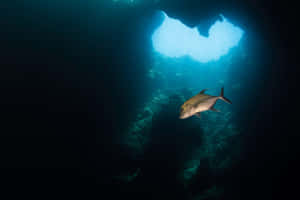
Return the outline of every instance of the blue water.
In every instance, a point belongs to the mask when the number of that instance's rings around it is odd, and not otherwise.
[[[222,19],[221,21],[216,21],[209,29],[209,36],[207,37],[201,35],[196,27],[191,28],[183,24],[178,20],[168,17],[167,14],[162,11],[161,14],[163,17],[163,21],[162,23],[153,34],[152,39],[153,44],[153,48],[158,52],[169,57],[182,57],[186,55],[199,62],[204,63],[211,61],[216,61],[220,59],[220,57],[227,54],[231,48],[237,46],[243,35],[244,31],[230,23],[225,17],[221,15]]]
[[[278,72],[291,70],[294,65],[290,65],[280,54],[285,51],[284,38],[279,38],[279,29],[272,29],[267,13],[259,9],[260,15],[253,14],[253,9],[262,1],[254,1],[251,7],[229,4],[219,1],[142,0],[70,1],[52,1],[46,3],[41,1],[11,1],[0,14],[3,22],[0,34],[2,52],[1,63],[1,114],[11,122],[2,122],[3,139],[0,146],[3,150],[2,166],[13,168],[31,168],[24,177],[13,170],[5,180],[13,185],[21,180],[21,187],[27,184],[34,193],[41,188],[48,188],[44,195],[52,194],[57,185],[65,190],[67,185],[72,189],[65,194],[77,196],[77,192],[85,187],[84,200],[91,191],[103,199],[185,199],[189,200],[212,199],[245,199],[239,196],[241,181],[245,190],[244,194],[259,199],[260,192],[273,181],[270,169],[278,173],[278,157],[286,157],[286,147],[281,145],[287,129],[293,121],[289,121],[288,125],[280,123],[289,116],[278,114],[290,103],[285,94],[295,94],[294,87],[285,87],[288,78]],[[221,112],[206,111],[201,114],[201,118],[194,116],[183,120],[179,118],[180,107],[186,101],[204,89],[208,95],[219,95],[224,86],[224,96],[232,101],[231,105],[219,99],[214,107]],[[257,170],[265,166],[265,160],[273,157],[275,162],[269,165],[256,176]],[[276,116],[282,131],[276,135],[273,120]],[[270,149],[269,145],[278,146],[281,152]],[[250,194],[258,183],[259,193]],[[286,102],[282,108],[278,101],[282,97]],[[274,134],[279,142],[274,144]],[[33,185],[28,184],[28,180],[33,180]],[[110,195],[104,198],[103,193]]]
[[[177,162],[181,163],[175,166],[180,168],[175,172],[170,171],[171,176],[179,177],[180,182],[184,184],[186,188],[196,179],[200,169],[206,170],[210,173],[221,173],[232,166],[242,156],[242,152],[240,136],[241,128],[235,119],[243,91],[247,84],[245,80],[236,77],[240,70],[245,71],[243,63],[248,62],[247,42],[248,38],[247,32],[232,23],[226,16],[220,15],[221,19],[214,22],[209,29],[207,37],[203,36],[196,27],[189,27],[177,19],[171,18],[163,11],[156,11],[160,17],[153,17],[157,26],[153,27],[152,33],[147,39],[151,41],[151,45],[148,56],[152,59],[147,64],[147,77],[150,87],[144,94],[148,94],[148,98],[143,101],[142,107],[136,110],[135,116],[128,125],[128,129],[123,132],[122,141],[134,159],[148,159],[154,157],[159,160],[164,158],[169,163]],[[194,116],[184,120],[178,120],[180,105],[203,89],[207,89],[206,94],[219,96],[222,87],[225,88],[225,97],[232,101],[234,105],[229,105],[222,101],[216,103],[215,108],[222,112],[218,113],[210,111],[203,112],[200,119]],[[222,187],[211,186],[198,194],[214,198],[222,194]],[[143,169],[138,168],[131,173],[136,175],[135,171],[143,173]],[[132,177],[129,172],[125,179]],[[236,140],[232,145],[231,140]]]

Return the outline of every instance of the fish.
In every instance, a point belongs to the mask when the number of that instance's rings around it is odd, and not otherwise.
[[[206,94],[204,93],[209,89],[204,89],[201,91],[196,95],[186,101],[180,108],[180,112],[179,119],[184,119],[188,118],[192,116],[196,116],[200,118],[200,113],[209,110],[216,112],[221,112],[213,107],[215,104],[219,99],[224,101],[229,104],[232,104],[232,102],[224,96],[224,87],[221,87],[221,92],[219,96],[214,96]]]

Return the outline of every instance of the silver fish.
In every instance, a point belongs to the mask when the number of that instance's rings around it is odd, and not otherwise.
[[[228,99],[224,97],[224,86],[221,90],[220,96],[215,96],[204,94],[204,93],[207,89],[202,90],[202,91],[185,102],[181,107],[179,119],[185,119],[194,115],[200,118],[200,113],[205,111],[209,110],[217,112],[221,112],[213,107],[218,99],[220,99],[230,104],[232,104],[232,102]]]

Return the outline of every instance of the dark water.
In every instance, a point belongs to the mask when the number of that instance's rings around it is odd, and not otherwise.
[[[295,12],[285,4],[266,1],[251,1],[247,2],[223,1],[204,3],[197,1],[148,1],[107,1],[87,1],[47,1],[43,2],[27,1],[8,1],[0,6],[1,41],[0,102],[1,108],[0,150],[1,182],[6,186],[1,189],[11,195],[32,196],[43,198],[48,196],[72,198],[128,199],[261,199],[288,198],[297,193],[297,184],[292,184],[299,174],[297,167],[297,129],[293,130],[298,121],[297,112],[296,51],[294,38],[299,37],[294,30]],[[200,31],[205,32],[213,24],[220,13],[246,32],[239,44],[218,60],[207,63],[200,63],[188,57],[172,58],[164,56],[153,50],[151,36],[161,22],[157,10],[161,10],[190,27],[202,24]],[[221,113],[209,111],[202,114],[201,119],[194,117],[184,120],[178,119],[180,105],[186,100],[205,88],[209,88],[207,94],[218,95],[222,86],[226,87],[224,95],[234,103],[230,105],[220,101],[215,106]]]

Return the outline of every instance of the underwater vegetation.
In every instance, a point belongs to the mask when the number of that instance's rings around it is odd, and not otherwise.
[[[174,156],[172,152],[176,152],[177,156],[173,161],[178,168],[178,170],[175,175],[178,181],[183,183],[186,190],[195,193],[192,188],[194,183],[201,182],[206,192],[201,191],[200,194],[207,195],[216,195],[213,192],[209,193],[206,189],[211,191],[211,187],[216,187],[210,181],[206,182],[202,175],[206,176],[206,181],[219,174],[221,174],[227,169],[239,158],[240,146],[239,138],[240,132],[232,119],[233,114],[227,105],[218,104],[216,107],[222,111],[222,114],[209,111],[203,113],[202,119],[193,116],[190,120],[182,120],[178,119],[178,109],[183,101],[189,98],[192,93],[191,90],[185,89],[175,94],[168,94],[168,91],[156,91],[152,98],[139,113],[130,126],[127,132],[123,134],[123,144],[132,157],[136,159],[146,158],[149,154],[157,156],[156,158],[170,157]]]

